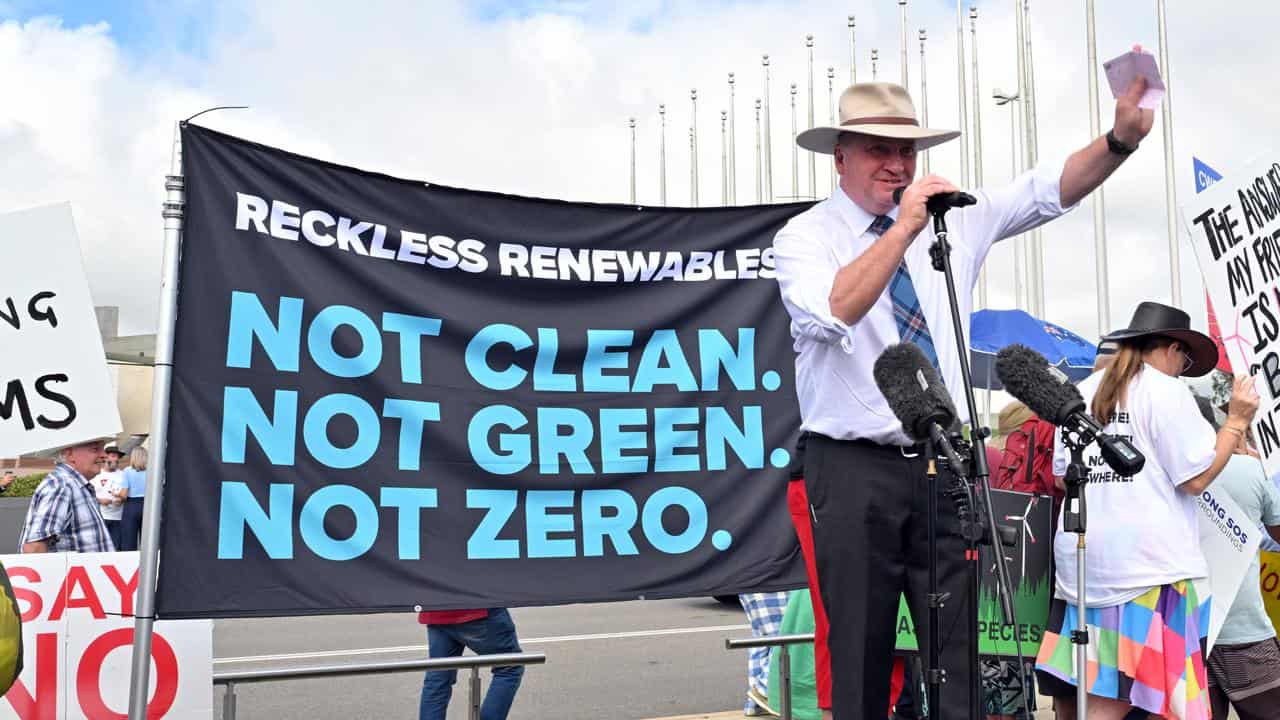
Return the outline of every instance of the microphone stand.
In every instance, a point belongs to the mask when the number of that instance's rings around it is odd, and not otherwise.
[[[941,669],[941,623],[940,610],[951,594],[939,592],[938,579],[937,519],[938,515],[937,484],[938,469],[934,449],[939,435],[937,423],[932,423],[932,439],[925,445],[928,459],[927,540],[929,558],[928,569],[929,592],[928,597],[929,642],[928,663],[924,678],[927,688],[926,710],[928,718],[936,718],[940,701],[940,686],[945,680],[945,671]],[[923,717],[918,707],[915,716]]]
[[[932,213],[936,238],[929,251],[934,269],[944,274],[961,371],[963,389],[972,429],[970,450],[969,477],[978,494],[978,504],[970,504],[969,522],[962,522],[962,533],[967,543],[966,558],[970,564],[969,594],[971,615],[969,627],[973,644],[969,659],[970,717],[974,720],[984,717],[978,639],[978,618],[980,594],[980,572],[978,544],[985,537],[991,543],[996,571],[998,592],[1004,620],[1015,627],[1013,635],[1017,650],[1019,678],[1023,688],[1024,709],[1030,717],[1025,665],[1018,634],[1011,582],[1001,543],[1001,534],[997,526],[991,498],[985,440],[988,430],[979,424],[976,400],[972,387],[968,351],[950,258],[951,249],[944,217],[946,209]],[[972,499],[972,486],[965,482],[967,496]]]
[[[1088,468],[1083,461],[1083,450],[1090,440],[1064,429],[1062,434],[1064,443],[1070,451],[1070,460],[1064,480],[1066,492],[1063,508],[1063,531],[1077,534],[1076,561],[1076,595],[1077,629],[1072,632],[1070,639],[1075,649],[1075,663],[1077,679],[1077,702],[1076,717],[1083,718],[1087,716],[1087,650],[1089,635],[1086,618],[1085,588],[1087,511],[1085,485],[1089,478]]]

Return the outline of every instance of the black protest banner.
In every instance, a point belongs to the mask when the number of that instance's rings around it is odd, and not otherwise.
[[[771,240],[778,227],[808,205],[691,210],[556,202],[433,186],[320,162],[188,125],[183,131],[187,205],[179,290],[158,607],[163,617],[211,617],[489,607],[719,594],[803,587],[803,568],[785,504],[786,469],[798,424],[789,323],[774,281]]]
[[[1222,332],[1224,345],[1234,370],[1253,374],[1262,401],[1253,425],[1260,451],[1269,476],[1280,472],[1280,281],[1280,165],[1272,152],[1264,162],[1254,163],[1236,178],[1229,177],[1209,187],[1183,209],[1192,242]]]

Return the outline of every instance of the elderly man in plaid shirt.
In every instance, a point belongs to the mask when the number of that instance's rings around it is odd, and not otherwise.
[[[22,553],[65,552],[110,552],[115,549],[99,510],[95,494],[90,481],[105,458],[103,439],[98,439],[70,446],[59,452],[59,462],[37,487],[27,514],[21,540]]]

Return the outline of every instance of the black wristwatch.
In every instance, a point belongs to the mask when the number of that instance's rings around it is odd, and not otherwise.
[[[1108,148],[1110,152],[1121,156],[1127,156],[1133,153],[1138,147],[1130,147],[1122,143],[1114,134],[1114,129],[1107,131],[1105,137],[1107,142]]]

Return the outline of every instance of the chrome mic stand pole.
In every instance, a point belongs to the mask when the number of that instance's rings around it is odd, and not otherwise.
[[[1088,469],[1083,460],[1083,449],[1090,440],[1076,436],[1064,429],[1063,434],[1064,442],[1071,452],[1071,460],[1064,478],[1066,493],[1063,509],[1062,531],[1077,533],[1076,560],[1077,572],[1076,595],[1077,629],[1071,633],[1070,640],[1075,647],[1075,665],[1077,684],[1077,718],[1087,717],[1087,649],[1089,638],[1086,616],[1085,591],[1087,508],[1086,501],[1085,485],[1089,477]]]

